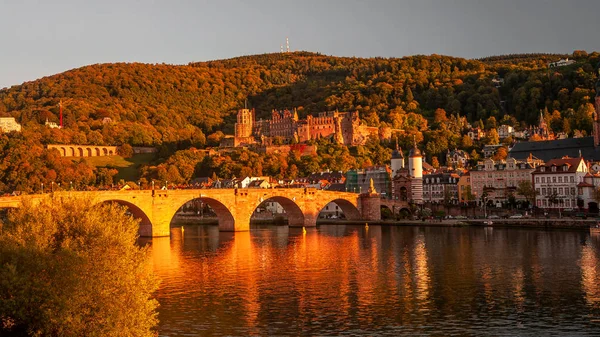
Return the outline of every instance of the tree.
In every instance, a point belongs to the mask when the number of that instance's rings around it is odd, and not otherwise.
[[[131,157],[133,154],[133,148],[128,144],[123,144],[117,148],[117,153],[122,156],[122,157],[127,158]]]
[[[535,190],[531,181],[529,180],[524,180],[518,182],[516,193],[524,197],[530,205],[532,204],[537,194],[536,190]]]
[[[484,139],[484,144],[487,145],[495,145],[499,144],[499,136],[496,129],[494,128],[492,128],[492,129],[488,131]]]
[[[461,139],[461,142],[462,148],[466,150],[467,149],[472,147],[473,146],[473,142],[471,138],[467,135],[463,135]]]
[[[440,167],[440,164],[438,159],[437,156],[433,156],[432,159],[432,166],[437,169],[438,168]]]
[[[492,116],[488,118],[485,123],[485,129],[488,130],[496,129],[497,127],[497,122],[495,117],[493,116]]]
[[[506,159],[508,155],[508,149],[505,147],[499,147],[493,157],[493,160],[498,161]]]
[[[150,297],[157,287],[146,249],[137,246],[138,221],[126,215],[124,207],[113,204],[95,204],[89,200],[65,199],[44,200],[38,206],[26,201],[23,206],[9,214],[9,219],[0,229],[0,320],[0,335],[67,336],[152,336],[157,322],[157,302]]]
[[[462,199],[466,202],[470,202],[474,200],[475,198],[473,194],[472,193],[471,187],[470,185],[466,185],[465,189],[462,192]]]

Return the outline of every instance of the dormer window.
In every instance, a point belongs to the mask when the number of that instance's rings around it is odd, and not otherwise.
[[[552,172],[556,172],[556,166],[552,166],[551,170]]]
[[[541,167],[540,170],[541,172],[545,172],[545,167]]]
[[[568,170],[568,166],[567,165],[563,165],[563,171],[567,171]]]

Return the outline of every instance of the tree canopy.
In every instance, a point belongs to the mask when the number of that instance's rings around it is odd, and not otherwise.
[[[147,254],[147,249],[136,246],[138,222],[125,214],[125,209],[114,204],[97,205],[89,200],[64,199],[48,200],[36,205],[27,202],[20,208],[10,213],[7,221],[0,225],[0,314],[0,336],[151,336],[155,335],[157,301],[150,297],[157,286]]]

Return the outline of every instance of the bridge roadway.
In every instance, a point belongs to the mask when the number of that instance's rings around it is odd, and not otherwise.
[[[214,210],[218,218],[220,231],[248,231],[251,216],[261,203],[268,200],[278,202],[286,212],[289,226],[298,227],[313,227],[321,210],[330,202],[335,202],[344,213],[348,220],[380,220],[382,200],[378,194],[360,194],[322,190],[311,188],[283,188],[279,189],[187,189],[165,190],[83,191],[60,191],[43,194],[5,197],[0,197],[0,208],[20,207],[24,198],[30,199],[34,204],[45,198],[58,198],[75,197],[89,200],[93,203],[114,202],[127,206],[134,217],[141,219],[139,234],[145,237],[170,236],[170,223],[176,212],[189,201],[199,199]],[[406,207],[404,203],[397,208],[399,211],[402,206]]]

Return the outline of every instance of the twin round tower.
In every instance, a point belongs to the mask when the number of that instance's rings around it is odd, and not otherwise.
[[[392,177],[394,194],[401,199],[405,199],[410,202],[411,201],[417,204],[423,204],[423,153],[418,149],[415,140],[414,147],[409,151],[408,166],[408,170],[405,166],[405,161],[402,151],[397,144],[395,149],[392,154],[391,163]]]

